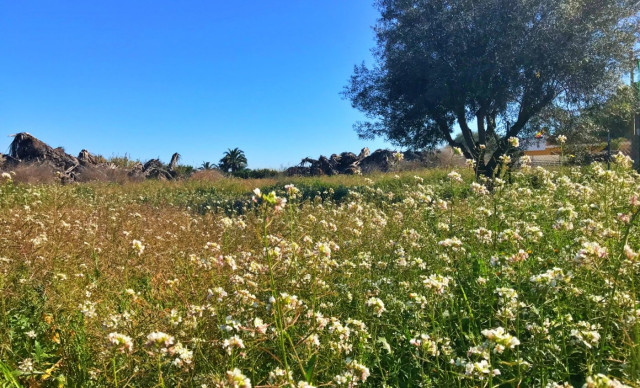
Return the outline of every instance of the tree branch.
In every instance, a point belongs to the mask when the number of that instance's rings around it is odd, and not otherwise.
[[[498,165],[500,156],[504,155],[509,149],[508,139],[511,137],[517,136],[524,127],[531,117],[538,113],[555,98],[555,93],[552,91],[548,91],[542,98],[532,105],[528,106],[524,106],[524,102],[528,99],[527,95],[523,96],[523,108],[520,110],[517,121],[508,129],[506,135],[498,141],[498,144],[487,165],[487,170],[490,172],[494,170]]]
[[[456,113],[456,116],[461,129],[462,133],[464,139],[469,153],[472,157],[473,160],[477,159],[477,146],[473,138],[472,132],[467,123],[465,115],[463,109],[462,111],[458,110]]]
[[[445,139],[452,148],[456,147],[461,149],[465,158],[469,159],[473,159],[473,157],[463,145],[462,143],[456,141],[451,137],[450,127],[443,118],[437,118],[436,122],[440,131],[443,135]]]

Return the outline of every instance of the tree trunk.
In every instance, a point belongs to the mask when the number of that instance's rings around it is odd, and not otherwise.
[[[457,117],[458,123],[461,129],[465,145],[469,153],[472,157],[472,159],[476,160],[478,154],[476,144],[473,138],[472,132],[467,123],[464,112],[464,107],[458,112]]]
[[[490,176],[487,171],[487,165],[485,162],[485,150],[480,150],[478,160],[477,158],[476,165],[476,181],[481,175],[484,176]]]
[[[500,174],[501,170],[501,162],[499,159],[501,156],[506,154],[509,149],[509,142],[505,138],[498,142],[498,146],[496,150],[495,150],[486,166],[484,175],[488,177],[496,176]]]
[[[478,131],[478,140],[479,144],[485,144],[486,146],[486,140],[485,121],[485,117],[482,113],[478,113],[476,116],[477,125]]]

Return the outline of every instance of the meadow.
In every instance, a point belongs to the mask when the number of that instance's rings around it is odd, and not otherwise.
[[[524,166],[499,178],[474,180],[473,171],[430,170],[349,177],[163,182],[120,184],[29,185],[13,183],[10,174],[3,174],[0,191],[0,385],[10,387],[610,387],[640,386],[640,255],[640,176],[630,169],[627,157],[618,156],[609,171],[601,164],[548,170]]]

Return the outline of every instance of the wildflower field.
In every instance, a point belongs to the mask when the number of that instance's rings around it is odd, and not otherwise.
[[[334,177],[314,179],[200,182],[148,182],[136,184],[20,185],[4,174],[0,190],[0,385],[12,387],[461,387],[605,387],[640,386],[640,256],[640,176],[628,168],[628,160],[619,156],[609,171],[603,165],[558,169],[524,168],[492,180],[475,180],[472,171],[427,171],[359,177]]]

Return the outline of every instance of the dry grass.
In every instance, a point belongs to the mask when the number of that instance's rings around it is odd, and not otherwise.
[[[13,180],[18,183],[33,184],[49,184],[61,181],[56,174],[56,170],[52,167],[47,165],[21,165],[8,170],[15,174]]]
[[[189,178],[191,180],[198,181],[211,182],[215,182],[220,180],[224,178],[224,174],[217,170],[201,170],[193,173]]]

